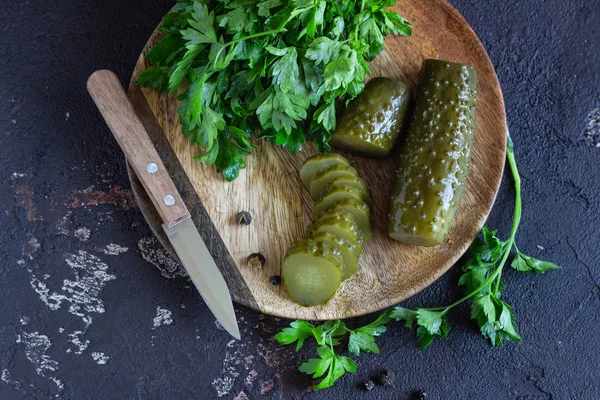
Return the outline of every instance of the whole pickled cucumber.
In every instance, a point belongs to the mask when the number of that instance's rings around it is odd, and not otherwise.
[[[424,60],[420,85],[415,106],[414,117],[407,135],[405,144],[402,148],[397,180],[391,192],[391,204],[388,229],[390,237],[405,243],[427,246],[435,246],[443,242],[451,226],[453,218],[463,192],[469,169],[475,124],[477,73],[473,67],[436,60]]]
[[[411,98],[411,91],[404,83],[387,78],[374,78],[368,82],[362,94],[352,102],[338,122],[337,127],[330,141],[332,146],[354,153],[368,156],[379,157],[386,157],[394,145],[402,128]]]

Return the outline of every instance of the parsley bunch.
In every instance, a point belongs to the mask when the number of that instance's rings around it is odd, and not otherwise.
[[[394,4],[396,0],[212,0],[179,0],[174,12],[165,16],[159,30],[167,35],[149,51],[145,58],[152,64],[138,78],[138,84],[177,94],[180,101],[179,116],[184,135],[204,150],[196,159],[209,165],[214,164],[228,181],[235,179],[254,147],[250,139],[260,130],[259,136],[284,147],[292,153],[298,152],[306,140],[312,140],[321,152],[329,151],[328,142],[336,124],[336,107],[339,100],[350,100],[362,92],[366,75],[370,73],[367,63],[382,51],[384,37],[389,34],[412,35],[412,25],[396,13],[384,9]]]
[[[512,228],[508,240],[503,241],[496,236],[496,232],[483,227],[481,237],[475,240],[470,249],[471,257],[463,267],[459,285],[466,287],[466,295],[448,306],[429,308],[408,309],[398,306],[388,309],[373,322],[357,329],[351,330],[341,321],[329,321],[316,327],[305,321],[296,321],[275,336],[276,340],[283,345],[297,342],[296,351],[300,349],[307,338],[314,337],[318,345],[317,352],[319,359],[310,359],[299,367],[301,372],[312,374],[314,378],[325,377],[314,389],[319,390],[330,386],[346,372],[356,372],[356,365],[353,360],[335,353],[334,346],[347,342],[347,350],[356,357],[362,352],[380,353],[374,339],[386,331],[386,324],[392,320],[403,321],[405,326],[409,328],[417,325],[417,337],[420,349],[425,349],[437,338],[446,337],[451,329],[447,319],[448,312],[458,305],[470,300],[471,318],[477,321],[481,334],[494,346],[501,346],[504,340],[513,340],[520,342],[521,338],[516,330],[512,307],[501,299],[504,284],[502,280],[502,271],[514,248],[515,254],[510,267],[525,274],[542,273],[559,268],[557,265],[528,256],[519,251],[515,243],[515,238],[522,214],[521,193],[521,183],[514,155],[512,140],[508,134],[507,158],[514,181],[515,193],[515,209]]]

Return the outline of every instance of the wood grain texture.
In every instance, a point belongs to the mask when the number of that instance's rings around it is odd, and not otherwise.
[[[295,156],[278,147],[262,142],[236,181],[227,184],[214,170],[196,162],[192,157],[201,151],[184,138],[177,120],[177,103],[174,98],[144,89],[144,94],[177,158],[195,191],[184,196],[186,203],[202,202],[228,253],[216,256],[230,256],[233,263],[223,268],[238,270],[252,295],[250,300],[232,290],[235,301],[269,314],[289,318],[317,320],[347,318],[374,312],[398,303],[428,286],[450,268],[466,250],[482,226],[492,206],[501,180],[505,157],[506,125],[503,98],[495,72],[485,50],[472,30],[458,12],[444,0],[399,0],[393,8],[414,24],[413,37],[386,37],[386,50],[371,64],[372,76],[385,76],[402,80],[415,91],[423,58],[434,58],[473,65],[477,70],[479,79],[476,119],[477,123],[470,174],[453,226],[444,244],[432,249],[401,244],[387,237],[388,194],[394,180],[397,161],[395,155],[383,160],[355,157],[345,154],[370,186],[374,198],[373,219],[374,236],[364,247],[357,273],[342,284],[336,295],[325,305],[314,307],[301,307],[290,301],[282,287],[270,285],[268,277],[279,274],[281,262],[287,248],[293,241],[304,236],[305,229],[311,221],[313,201],[300,182],[298,172],[304,160],[317,152],[310,144]],[[160,37],[156,31],[149,41],[136,66],[132,80],[147,67],[144,55]],[[261,252],[268,260],[262,269],[248,267],[246,259],[248,254]],[[249,226],[235,224],[235,215],[242,210],[249,211],[254,218]],[[140,190],[133,181],[134,193]],[[144,210],[148,216],[153,210]]]
[[[171,227],[185,219],[190,218],[190,214],[168,173],[145,129],[138,117],[118,78],[113,72],[106,70],[100,70],[93,73],[87,81],[87,87],[89,92],[125,155],[138,177],[165,225]],[[148,171],[147,166],[152,163],[158,168],[152,173]],[[171,196],[173,203],[169,205],[164,201],[167,196]]]

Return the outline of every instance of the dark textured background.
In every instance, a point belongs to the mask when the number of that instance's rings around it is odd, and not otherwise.
[[[417,351],[414,334],[395,323],[378,341],[382,354],[360,356],[358,373],[344,377],[333,390],[309,395],[310,380],[296,371],[297,363],[309,354],[278,346],[271,338],[286,322],[237,307],[244,341],[236,342],[215,328],[214,318],[174,264],[168,262],[130,197],[123,156],[85,91],[85,80],[94,69],[112,68],[125,83],[148,36],[172,4],[172,0],[82,1],[57,0],[33,1],[18,0],[0,3],[0,359],[0,399],[42,398],[83,399],[196,399],[231,398],[244,399],[308,397],[312,399],[345,398],[408,399],[415,390],[426,389],[430,399],[593,399],[600,398],[600,288],[599,245],[600,148],[594,147],[599,138],[600,110],[600,4],[596,1],[525,0],[504,2],[459,0],[453,2],[475,29],[487,49],[500,77],[524,186],[524,215],[517,243],[525,253],[562,264],[562,270],[532,277],[506,271],[506,300],[514,306],[523,343],[491,348],[479,335],[465,308],[455,310],[450,317],[453,329],[448,339],[435,342],[426,352]],[[444,304],[462,295],[456,287],[459,270],[454,268],[433,286],[408,301],[405,306]],[[513,192],[506,179],[487,224],[506,236],[512,222]],[[368,393],[358,390],[359,384],[383,368],[396,371],[396,387]]]

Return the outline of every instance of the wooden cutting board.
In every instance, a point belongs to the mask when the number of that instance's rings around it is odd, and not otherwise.
[[[234,301],[268,314],[287,318],[317,320],[347,318],[374,312],[396,304],[425,288],[447,271],[466,250],[482,226],[492,206],[501,180],[505,158],[506,124],[503,98],[496,74],[485,50],[476,35],[459,13],[444,0],[398,0],[394,9],[414,24],[413,37],[386,37],[386,50],[371,64],[372,76],[385,76],[401,80],[408,84],[413,90],[417,88],[422,59],[435,58],[472,65],[477,69],[479,80],[477,100],[476,127],[471,170],[454,224],[444,245],[433,248],[404,245],[387,237],[388,194],[394,179],[398,157],[392,156],[383,160],[354,157],[346,154],[370,187],[374,199],[373,216],[374,237],[364,246],[357,273],[343,283],[335,296],[325,306],[303,307],[291,302],[282,286],[273,286],[268,278],[280,274],[280,266],[286,250],[293,241],[303,237],[312,219],[313,201],[299,180],[298,172],[304,160],[317,153],[312,145],[307,145],[297,156],[262,140],[253,157],[247,157],[247,167],[234,182],[228,183],[212,169],[192,159],[201,151],[197,146],[191,146],[181,133],[177,112],[177,100],[165,94],[160,95],[154,90],[140,89],[131,84],[129,94],[192,214],[199,230],[226,279]],[[172,251],[160,225],[160,219],[136,178],[130,170],[132,187],[141,209],[153,230],[163,245]],[[148,66],[143,55],[162,37],[156,30],[143,50],[133,74],[131,83]],[[267,263],[261,268],[248,266],[247,257],[253,253],[262,253]],[[249,226],[236,223],[236,213],[247,210],[253,217]],[[150,121],[153,114],[162,129]]]

